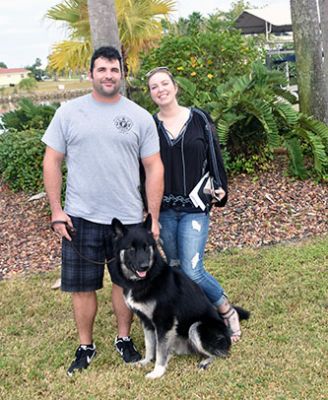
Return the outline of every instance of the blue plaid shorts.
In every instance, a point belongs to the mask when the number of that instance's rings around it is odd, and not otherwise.
[[[62,258],[61,281],[61,289],[66,292],[81,292],[94,291],[102,288],[104,274],[105,262],[113,258],[113,231],[111,225],[100,224],[92,222],[76,217],[71,217],[76,232],[72,237],[72,243],[63,237],[62,242]],[[111,274],[111,278],[113,283],[120,285],[121,284],[112,277],[116,274]],[[138,224],[128,225],[126,227],[132,227]],[[109,273],[111,268],[111,263],[109,263]],[[96,262],[101,264],[92,263],[92,261]]]

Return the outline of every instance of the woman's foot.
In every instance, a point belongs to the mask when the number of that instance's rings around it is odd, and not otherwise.
[[[231,332],[231,342],[234,343],[238,342],[240,340],[241,334],[239,318],[237,311],[233,308],[229,302],[225,294],[224,297],[224,302],[218,307],[218,311]]]
[[[241,336],[241,333],[239,319],[237,311],[231,306],[230,307],[225,313],[220,312],[220,314],[224,320],[225,324],[230,328],[231,334],[231,339],[232,343],[235,343],[239,341]]]

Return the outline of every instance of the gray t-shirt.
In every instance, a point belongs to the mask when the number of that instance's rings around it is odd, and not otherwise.
[[[138,186],[140,182],[139,173],[139,160],[159,152],[159,142],[157,130],[152,116],[147,111],[128,99],[122,96],[118,102],[113,104],[95,101],[91,93],[68,102],[61,106],[57,111],[42,139],[45,144],[57,151],[65,154],[68,172],[65,205],[65,211],[70,215],[83,218],[96,223],[110,224],[114,217],[118,218],[125,224],[141,223],[143,206]]]

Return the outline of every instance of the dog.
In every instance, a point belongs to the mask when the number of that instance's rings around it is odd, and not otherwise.
[[[171,353],[184,354],[198,353],[205,358],[198,364],[200,368],[205,369],[217,357],[226,357],[231,346],[230,331],[217,311],[210,302],[200,287],[176,267],[169,266],[161,256],[151,232],[152,219],[149,213],[144,223],[128,230],[118,219],[113,218],[112,225],[114,236],[113,245],[115,258],[111,267],[111,272],[123,288],[124,298],[129,308],[140,318],[144,332],[145,344],[145,356],[139,363],[143,367],[155,359],[155,368],[145,377],[153,379],[164,376]],[[241,319],[247,319],[250,313],[240,307],[235,307]]]

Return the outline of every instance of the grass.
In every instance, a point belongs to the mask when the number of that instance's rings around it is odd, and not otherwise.
[[[309,400],[328,399],[328,362],[327,317],[328,299],[327,258],[328,236],[297,244],[276,246],[257,250],[248,249],[209,255],[206,261],[208,268],[220,281],[233,301],[251,310],[251,319],[243,324],[243,339],[233,348],[229,359],[217,359],[207,371],[201,372],[197,369],[198,356],[176,356],[171,359],[166,375],[161,380],[149,381],[144,378],[145,370],[129,365],[123,365],[112,346],[116,331],[110,299],[110,281],[106,279],[104,289],[99,292],[99,309],[95,327],[95,339],[98,349],[98,355],[90,368],[72,379],[66,378],[65,371],[72,359],[77,342],[69,295],[49,289],[58,275],[58,271],[0,282],[1,325],[0,334],[0,397],[9,400],[31,399],[76,400],[121,399],[127,400],[168,399],[191,400],[201,399],[264,400]],[[135,321],[133,327],[133,337],[139,349],[143,350],[143,337],[139,322]]]
[[[91,82],[87,80],[81,82],[77,79],[73,80],[61,80],[56,82],[51,80],[45,81],[37,82],[37,87],[30,92],[37,94],[58,91],[58,86],[64,84],[65,90],[71,90],[84,89],[91,88]],[[26,91],[20,90],[17,85],[16,87],[7,87],[2,90],[1,96],[6,96],[13,95],[16,91],[18,95],[22,95],[27,93]]]

